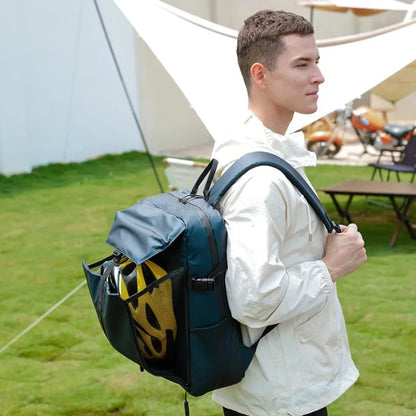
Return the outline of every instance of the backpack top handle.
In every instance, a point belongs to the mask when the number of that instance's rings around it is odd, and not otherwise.
[[[207,175],[208,175],[203,191],[204,198],[208,201],[209,188],[210,188],[217,168],[218,162],[218,161],[214,159],[210,159],[212,160],[210,161],[196,181],[191,191],[191,195],[195,196],[198,192],[198,189],[201,184]]]

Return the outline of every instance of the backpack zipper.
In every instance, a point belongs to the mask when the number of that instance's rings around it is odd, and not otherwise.
[[[201,207],[191,202],[190,203],[190,198],[195,196],[189,195],[179,198],[171,194],[174,197],[181,203],[185,205],[189,204],[197,208],[195,211],[200,219],[205,229],[208,240],[208,242],[212,263],[213,270],[218,264],[218,252],[216,246],[216,242],[215,235],[208,217]],[[187,360],[187,380],[185,388],[187,392],[191,388],[190,384],[191,378],[191,369],[190,362],[191,361]],[[188,298],[189,297],[185,296],[185,310],[186,316],[185,320],[189,323],[189,307]],[[188,357],[191,354],[190,349],[190,337],[189,328],[186,324],[187,335],[187,339]],[[185,408],[185,416],[189,415],[189,408],[186,400],[184,404]],[[188,288],[189,291],[189,285]]]
[[[208,217],[201,207],[189,201],[187,202],[198,209],[196,211],[203,224],[207,234],[208,241],[212,262],[213,267],[217,266],[219,262],[218,253],[216,243],[215,235],[211,224]]]
[[[178,199],[178,201],[185,205],[189,204],[198,209],[195,211],[200,219],[206,231],[210,253],[212,261],[212,268],[216,267],[219,263],[219,258],[216,243],[215,235],[211,224],[208,217],[201,207],[191,202],[189,198],[195,198],[195,196],[189,195],[182,198],[178,198],[171,194],[173,196]]]

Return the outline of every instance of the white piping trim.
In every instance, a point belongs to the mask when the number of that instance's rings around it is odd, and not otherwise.
[[[312,232],[311,217],[310,208],[309,204],[304,196],[305,195],[301,195],[301,200],[305,203],[307,211],[308,221],[308,228],[309,238],[309,242],[312,242]]]

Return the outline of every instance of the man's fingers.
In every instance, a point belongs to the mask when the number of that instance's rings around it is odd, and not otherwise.
[[[341,232],[345,232],[348,228],[346,225],[340,224],[339,225],[339,226],[341,230]]]
[[[347,231],[356,232],[358,231],[358,228],[356,224],[354,223],[350,223],[347,228]]]

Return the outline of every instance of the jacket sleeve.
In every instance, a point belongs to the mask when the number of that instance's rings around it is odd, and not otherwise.
[[[228,269],[226,278],[227,294],[232,314],[241,323],[250,328],[260,328],[289,320],[323,306],[329,293],[335,288],[326,266],[321,260],[324,249],[326,234],[322,229],[323,227],[316,215],[308,215],[310,207],[300,206],[302,197],[282,173],[272,168],[260,167],[244,175],[230,190],[222,201],[221,206],[228,233],[227,255]],[[312,221],[313,240],[309,240],[308,227],[311,231],[311,224],[307,221]],[[256,174],[250,174],[255,170]]]

